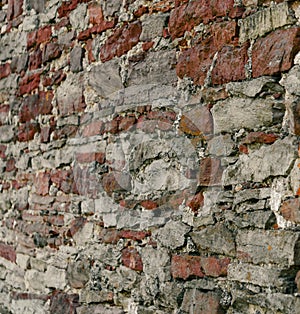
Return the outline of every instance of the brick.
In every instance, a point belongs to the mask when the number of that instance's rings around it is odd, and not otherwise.
[[[27,92],[28,94],[30,93],[34,90],[39,87],[40,79],[40,74],[38,73],[34,73],[36,74],[30,74],[26,76],[23,78],[22,79],[19,84],[19,94],[22,95],[26,94]]]
[[[221,162],[220,159],[214,158],[205,158],[200,161],[199,182],[200,186],[210,186],[221,185],[221,182],[223,170],[221,166]]]
[[[104,122],[100,121],[94,121],[84,127],[82,134],[84,137],[94,136],[95,135],[99,135],[103,133],[104,129]]]
[[[5,157],[6,159],[5,151],[6,153],[7,146],[3,145],[0,145],[0,158],[4,159]]]
[[[213,121],[212,116],[209,109],[206,107],[198,107],[196,108],[191,110],[183,114],[180,121],[179,125],[179,129],[186,134],[190,135],[197,136],[208,134],[211,134],[213,131]]]
[[[66,234],[68,237],[72,237],[83,228],[86,223],[87,222],[85,218],[81,217],[77,217],[79,218],[76,218],[72,221],[68,230]]]
[[[204,273],[202,272],[201,263],[201,257],[197,256],[193,256],[187,255],[182,256],[178,255],[174,255],[173,257],[172,255],[171,266],[171,273],[173,278],[178,278],[186,280],[187,279],[191,277],[200,277],[200,278],[204,277]]]
[[[103,21],[99,24],[97,24],[87,29],[80,32],[77,37],[79,41],[86,41],[87,39],[91,39],[93,34],[100,34],[105,31],[109,29],[111,29],[116,25],[117,21],[115,18],[114,20],[108,21]]]
[[[280,211],[281,215],[287,220],[298,224],[300,223],[300,200],[299,198],[295,198],[293,199],[289,199],[283,202],[281,206]]]
[[[192,1],[188,3],[185,3],[171,11],[169,23],[169,30],[171,35],[173,39],[177,37],[181,37],[185,31],[191,31],[193,28],[201,23],[207,24],[211,21],[216,17],[220,17],[228,15],[233,8],[234,0],[228,0],[224,1],[218,0],[209,1],[203,0],[198,1]]]
[[[65,170],[60,169],[56,170],[53,170],[50,175],[51,181],[51,182],[55,183],[58,188],[65,193],[69,193],[72,191],[74,182],[74,179],[72,170]]]
[[[88,6],[89,19],[90,23],[94,25],[99,24],[104,21],[103,13],[101,5],[98,3],[93,3]]]
[[[141,241],[143,240],[147,237],[151,235],[151,231],[142,231],[124,230],[120,230],[119,233],[120,238],[130,239],[134,241]]]
[[[230,258],[221,258],[221,259],[213,257],[211,257],[203,258],[205,257],[201,258],[201,266],[206,276],[218,277],[223,276],[227,276],[228,265],[230,264]]]
[[[102,182],[103,187],[106,192],[110,195],[115,192],[127,191],[131,190],[131,176],[125,173],[119,172],[114,172],[103,175]]]
[[[37,45],[41,44],[42,43],[46,43],[50,41],[52,36],[52,30],[51,26],[46,26],[41,28],[37,31],[36,40]]]
[[[59,291],[54,291],[51,296],[50,301],[50,306],[49,313],[51,314],[66,313],[70,314],[74,314],[76,313],[76,309],[79,305],[79,298],[78,294],[69,294]]]
[[[142,29],[140,22],[133,22],[133,23],[126,25],[116,30],[114,34],[108,38],[100,50],[100,58],[102,62],[108,61],[116,56],[120,57],[121,56],[130,50],[138,43],[140,35],[141,35]]]
[[[158,207],[158,203],[154,201],[150,200],[143,200],[145,201],[141,201],[140,204],[142,207],[148,210],[152,210]]]
[[[13,246],[5,244],[0,242],[0,256],[6,259],[11,262],[16,263],[16,252]]]
[[[118,125],[118,130],[121,132],[125,130],[131,129],[136,123],[136,119],[135,116],[128,116],[126,117],[122,117],[119,122]]]
[[[36,176],[34,184],[35,184],[36,193],[40,195],[47,195],[49,191],[50,183],[50,177],[49,173],[43,172],[41,172],[36,175]]]
[[[278,138],[278,135],[270,133],[260,132],[250,132],[242,142],[242,144],[251,144],[256,143],[271,144],[275,142]]]
[[[67,75],[61,70],[57,70],[59,71],[51,72],[49,76],[44,78],[43,81],[43,86],[45,87],[49,86],[58,85],[63,81],[66,79]]]
[[[204,202],[204,196],[202,192],[200,192],[193,196],[193,198],[191,200],[187,202],[187,206],[192,209],[193,212],[197,212],[199,209],[199,208],[203,206]]]
[[[19,125],[18,130],[18,141],[23,142],[29,141],[33,139],[35,134],[40,131],[40,127],[38,123],[33,123],[27,122],[24,124]]]
[[[35,70],[40,68],[42,64],[42,52],[38,47],[34,52],[30,54],[29,59],[29,64],[28,66],[30,71]]]
[[[122,261],[123,265],[127,267],[136,271],[143,271],[143,264],[142,259],[140,255],[136,249],[131,247],[129,247],[122,250]]]
[[[62,50],[59,44],[54,42],[49,42],[51,43],[46,44],[43,51],[43,55],[42,57],[43,63],[45,63],[53,60],[61,56],[62,52]]]
[[[245,66],[248,61],[248,53],[247,53],[249,46],[248,42],[241,47],[225,46],[222,48],[218,55],[216,63],[211,74],[211,80],[213,85],[217,85],[227,83],[233,81],[237,81],[246,79],[246,75]]]
[[[89,152],[85,153],[78,153],[76,154],[76,158],[77,162],[82,163],[90,163],[94,161],[99,162],[97,163],[103,164],[105,161],[105,153],[101,152]]]
[[[16,162],[14,158],[12,157],[8,159],[6,163],[6,169],[5,167],[6,172],[11,172],[15,170],[16,168],[15,166]]]
[[[23,11],[23,1],[21,0],[9,0],[8,3],[7,16],[7,20],[10,21],[11,21],[21,15]]]
[[[264,75],[275,75],[281,72],[289,70],[293,64],[293,60],[296,54],[300,48],[300,28],[296,27],[291,28],[283,30],[277,30],[271,33],[265,37],[257,39],[253,46],[252,55],[252,69],[253,77],[258,77]]]
[[[4,78],[10,75],[11,71],[10,64],[8,63],[4,63],[6,64],[1,64],[0,67],[0,81],[3,77]]]
[[[69,1],[64,1],[58,9],[58,16],[61,18],[69,15],[69,13],[75,9],[80,1],[76,0],[73,0]]]

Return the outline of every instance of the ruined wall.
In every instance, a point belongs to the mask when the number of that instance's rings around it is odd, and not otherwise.
[[[300,131],[300,7],[299,1],[229,0],[168,1],[126,0],[100,1],[78,0],[2,0],[0,15],[0,193],[1,224],[0,231],[0,313],[31,314],[51,313],[106,314],[147,314],[154,313],[207,314],[224,313],[299,314],[300,304],[300,201],[299,137]]]

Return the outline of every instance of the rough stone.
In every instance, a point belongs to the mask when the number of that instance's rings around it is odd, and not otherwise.
[[[222,180],[224,185],[227,185],[250,181],[257,182],[261,182],[271,176],[285,176],[293,164],[296,157],[296,153],[295,148],[292,142],[289,138],[282,140],[278,140],[273,144],[268,146],[264,146],[259,149],[252,152],[248,155],[242,154],[236,164],[230,166],[224,171]]]
[[[192,239],[198,248],[199,250],[213,252],[221,254],[229,255],[230,256],[235,254],[235,241],[233,235],[224,225],[220,224],[214,226],[209,226],[202,230],[193,232],[190,234]]]
[[[259,11],[239,21],[240,31],[240,42],[244,42],[250,39],[255,39],[262,36],[271,31],[284,26],[292,23],[293,19],[289,12],[289,7],[287,2],[284,2],[273,7],[269,7]]]
[[[70,64],[71,62],[70,70],[73,72],[79,72],[83,70],[83,65],[82,63],[84,55],[84,51],[81,47],[77,46],[73,48],[70,54]]]
[[[252,129],[265,125],[270,125],[273,121],[273,112],[272,107],[274,106],[274,102],[268,101],[263,101],[259,99],[239,98],[234,97],[234,98],[224,100],[217,103],[211,110],[214,122],[214,133],[227,132],[243,128]]]
[[[156,14],[158,15],[153,15],[149,16],[142,20],[142,32],[140,38],[141,41],[148,41],[152,40],[156,37],[162,35],[163,29],[166,23],[168,15],[166,14]]]
[[[116,60],[112,60],[98,66],[93,67],[89,74],[89,84],[93,87],[100,97],[107,98],[112,94],[118,92],[124,88],[120,74],[120,68]]]

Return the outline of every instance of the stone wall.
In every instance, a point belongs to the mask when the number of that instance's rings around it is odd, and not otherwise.
[[[0,216],[0,313],[5,314],[75,314],[148,314],[152,313],[209,314],[224,313],[299,314],[300,304],[300,147],[300,5],[299,1],[237,0],[152,0],[118,0],[108,1],[70,0],[2,0],[0,4]]]

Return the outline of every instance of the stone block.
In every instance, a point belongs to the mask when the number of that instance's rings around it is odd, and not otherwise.
[[[163,30],[164,27],[167,21],[168,15],[169,14],[157,14],[155,15],[150,15],[143,19],[142,20],[142,32],[140,38],[141,41],[148,41],[152,40],[156,37],[158,36],[162,36]]]
[[[255,39],[258,37],[264,36],[267,33],[278,28],[288,25],[294,22],[293,18],[289,11],[289,7],[287,2],[284,2],[275,6],[266,8],[255,13],[243,19],[239,20],[240,31],[239,38],[242,43],[250,39]]]
[[[299,257],[300,255],[300,234],[297,232],[293,232],[281,230],[267,230],[269,231],[255,229],[257,230],[239,231],[236,239],[237,247],[237,252],[239,259],[246,262],[250,262],[256,264],[267,263],[275,264],[286,267],[297,265],[299,265],[300,261]]]

